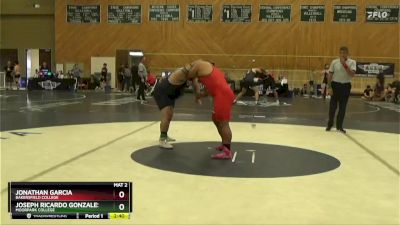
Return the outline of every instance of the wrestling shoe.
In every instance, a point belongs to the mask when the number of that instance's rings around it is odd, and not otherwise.
[[[217,146],[215,149],[219,151],[222,151],[225,146],[221,144],[222,145]]]
[[[174,142],[177,140],[168,136],[166,139],[167,142]]]
[[[211,158],[216,159],[221,159],[225,160],[226,159],[232,159],[233,155],[232,156],[232,151],[227,148],[224,146],[223,145],[222,152],[218,153],[212,155]]]
[[[337,128],[337,131],[341,133],[346,134],[346,130],[345,130],[342,128]]]
[[[171,149],[174,147],[169,143],[168,143],[167,139],[159,139],[159,147],[167,149]]]

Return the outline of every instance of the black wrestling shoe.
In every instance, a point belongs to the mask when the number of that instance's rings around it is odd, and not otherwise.
[[[333,126],[327,126],[325,130],[328,131],[330,131],[332,127]]]
[[[337,131],[342,133],[345,134],[346,134],[346,130],[345,130],[342,128],[337,128]]]

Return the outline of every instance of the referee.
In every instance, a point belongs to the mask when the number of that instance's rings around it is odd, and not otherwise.
[[[354,77],[356,69],[356,61],[348,58],[349,51],[347,47],[340,47],[340,57],[332,61],[329,70],[329,79],[331,82],[331,86],[333,93],[330,101],[329,116],[329,120],[325,131],[330,131],[333,125],[334,121],[334,117],[336,112],[337,106],[339,103],[339,109],[336,120],[336,129],[343,133],[347,133],[343,128],[343,123],[345,115],[347,103],[349,98],[351,87],[351,78]]]

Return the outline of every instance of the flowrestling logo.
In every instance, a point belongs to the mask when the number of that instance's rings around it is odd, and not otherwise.
[[[368,17],[366,18],[370,20],[377,18],[381,19],[385,19],[389,17],[389,13],[387,12],[367,12]]]
[[[399,5],[370,5],[366,7],[366,22],[373,22],[392,23],[397,23],[399,20]]]

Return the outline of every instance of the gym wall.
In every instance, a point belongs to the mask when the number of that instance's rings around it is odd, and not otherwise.
[[[365,22],[365,6],[372,4],[398,4],[398,0],[279,0],[254,0],[250,1],[240,0],[223,1],[219,0],[200,0],[196,1],[178,0],[86,0],[85,4],[101,4],[101,24],[71,24],[66,22],[66,4],[83,4],[78,0],[57,0],[55,4],[55,35],[56,63],[73,62],[81,62],[85,64],[85,71],[90,71],[90,60],[92,56],[98,57],[102,56],[115,57],[117,49],[141,49],[146,53],[149,66],[153,72],[175,68],[196,59],[201,58],[213,61],[220,67],[227,71],[232,78],[239,79],[247,68],[261,66],[273,71],[284,70],[288,73],[290,80],[301,83],[309,78],[310,71],[323,69],[323,65],[338,56],[339,47],[344,45],[349,47],[351,57],[357,60],[365,62],[384,62],[395,63],[396,76],[399,76],[399,23],[383,24]],[[107,8],[108,4],[142,4],[142,23],[130,25],[112,24],[107,24]],[[292,5],[292,18],[290,23],[267,23],[258,21],[259,4],[287,4]],[[222,4],[252,4],[252,23],[224,23],[220,21]],[[148,18],[148,9],[150,4],[180,4],[180,22],[150,22]],[[213,4],[213,23],[187,23],[187,4]],[[322,4],[326,6],[325,19],[324,23],[300,22],[300,7],[304,4]],[[332,7],[337,4],[353,4],[358,6],[357,13],[357,23],[338,23],[332,21],[333,13]],[[355,78],[354,85],[364,85],[365,80],[375,82],[372,78]]]

